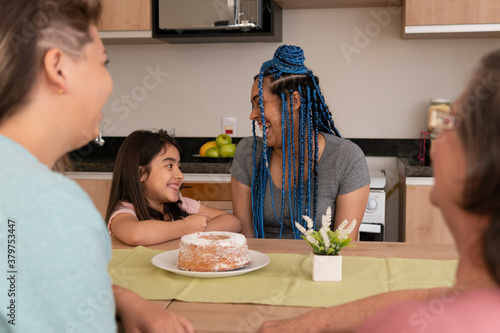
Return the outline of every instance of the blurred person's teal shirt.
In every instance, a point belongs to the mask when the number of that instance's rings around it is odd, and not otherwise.
[[[35,332],[39,333],[92,332],[116,332],[114,299],[107,268],[111,255],[111,245],[103,219],[85,192],[74,182],[40,163],[32,154],[19,144],[4,136],[0,136],[0,328],[0,332]]]

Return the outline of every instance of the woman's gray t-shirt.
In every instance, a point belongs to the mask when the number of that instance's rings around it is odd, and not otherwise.
[[[331,207],[333,220],[335,216],[336,199],[338,195],[349,193],[370,184],[370,178],[365,156],[360,148],[352,142],[329,134],[323,133],[326,142],[324,151],[318,165],[318,193],[316,230],[321,227],[321,215],[325,214],[327,208]],[[264,203],[264,229],[266,238],[279,238],[281,226],[279,221],[281,216],[282,191],[276,185],[272,185],[272,196],[270,182],[268,179]],[[253,171],[253,137],[246,137],[239,142],[230,172],[235,179],[245,185],[251,187]],[[281,233],[281,238],[294,238],[292,222],[298,221],[302,222],[302,217],[290,216],[289,208],[288,191],[285,191],[285,200],[283,226]],[[261,137],[257,137],[257,165],[260,157],[263,141]],[[280,185],[282,179],[272,181]],[[307,188],[306,182],[303,188]]]

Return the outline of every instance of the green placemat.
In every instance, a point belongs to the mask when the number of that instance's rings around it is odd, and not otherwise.
[[[115,284],[132,290],[149,300],[166,300],[173,299],[190,302],[245,303],[250,303],[295,306],[310,306],[314,307],[333,306],[387,291],[403,289],[449,286],[453,285],[457,260],[433,260],[390,258],[356,257],[343,256],[343,277],[341,282],[313,282],[311,276],[311,256],[291,254],[267,254],[272,260],[266,267],[243,275],[231,277],[205,279],[181,276],[156,267],[151,262],[151,258],[162,251],[147,249],[143,247],[137,247],[133,249],[113,250],[113,257],[109,267],[110,276]]]

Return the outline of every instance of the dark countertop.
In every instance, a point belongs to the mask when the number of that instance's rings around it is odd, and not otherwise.
[[[114,160],[100,159],[95,160],[91,159],[87,159],[79,161],[71,160],[71,171],[80,172],[113,172]]]
[[[182,171],[185,173],[198,173],[221,174],[229,174],[229,170],[231,166],[231,159],[227,163],[182,163]],[[114,160],[105,159],[97,160],[91,160],[87,159],[79,162],[73,161],[73,171],[78,172],[113,172]],[[411,158],[398,158],[398,169],[407,177],[433,177],[432,166],[423,166],[413,165]]]
[[[433,171],[431,166],[423,166],[415,165],[415,163],[412,163],[412,159],[408,158],[398,158],[398,167],[401,173],[405,175],[407,177],[433,177]]]
[[[119,149],[125,138],[126,137],[104,137],[105,142],[104,146],[100,147],[90,143],[83,147],[70,153],[70,157],[73,171],[78,172],[113,172],[115,159]],[[199,147],[208,141],[214,140],[216,138],[194,138],[180,137],[175,139],[181,147],[181,169],[183,173],[198,173],[221,174],[228,174],[232,162],[232,158],[216,158],[214,159],[197,157]],[[233,138],[233,142],[237,144],[241,138]]]
[[[229,169],[232,163],[231,164],[232,158],[229,162],[223,163],[181,163],[181,169],[183,173],[198,173],[221,174],[229,174]],[[72,171],[79,172],[113,172],[114,164],[114,160],[105,159],[101,159],[95,160],[86,159],[78,162],[76,161],[72,161]]]
[[[432,177],[432,168],[428,166],[418,166],[418,162],[416,163],[420,145],[419,139],[354,139],[349,139],[360,147],[366,156],[392,156],[397,157],[401,162],[400,170],[408,177]],[[104,137],[105,143],[103,147],[98,147],[91,142],[85,146],[69,154],[74,172],[113,172],[115,158],[119,149],[125,138],[126,137]],[[232,163],[232,159],[223,159],[219,158],[213,159],[196,156],[201,145],[208,141],[214,140],[216,138],[202,137],[177,137],[176,140],[181,148],[181,168],[184,173],[207,173],[228,174]],[[233,138],[233,142],[237,144],[242,138]],[[426,157],[426,163],[430,160]]]

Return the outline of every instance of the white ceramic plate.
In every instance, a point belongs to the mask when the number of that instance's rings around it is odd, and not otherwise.
[[[249,250],[249,254],[251,258],[250,264],[238,269],[228,271],[216,272],[200,272],[179,270],[177,261],[179,250],[174,250],[170,251],[164,252],[153,257],[151,261],[153,265],[176,274],[192,277],[203,278],[218,278],[242,275],[266,266],[270,262],[270,258],[266,255],[257,251]]]

